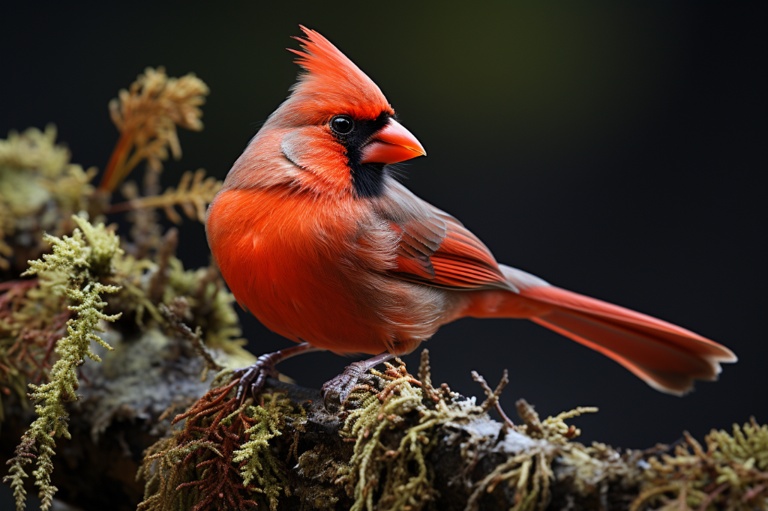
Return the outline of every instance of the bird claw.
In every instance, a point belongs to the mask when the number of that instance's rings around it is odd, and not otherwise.
[[[254,398],[261,392],[266,382],[267,376],[278,377],[278,373],[276,369],[275,353],[270,353],[259,356],[255,363],[249,366],[237,370],[233,373],[236,377],[240,377],[236,399],[243,401],[249,387],[251,394]]]
[[[365,361],[353,363],[346,367],[342,373],[327,382],[323,385],[321,390],[326,408],[334,402],[344,405],[352,392],[359,385],[361,381],[368,383],[376,378],[372,375],[366,374],[369,368]]]

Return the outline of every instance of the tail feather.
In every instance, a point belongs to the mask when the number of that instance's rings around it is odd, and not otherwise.
[[[552,286],[544,285],[521,290],[520,296],[550,305],[547,311],[529,319],[608,356],[622,365],[656,389],[669,393],[681,395],[692,388],[694,379],[715,380],[720,371],[720,362],[736,362],[736,356],[725,347],[683,328],[649,316]]]
[[[522,292],[523,296],[534,299],[569,310],[581,312],[590,316],[600,317],[610,321],[616,322],[661,338],[679,346],[723,362],[734,362],[738,359],[730,350],[719,344],[703,337],[689,330],[650,316],[553,286],[542,286],[527,289]]]
[[[530,318],[536,323],[595,350],[616,361],[652,387],[660,391],[680,396],[691,390],[693,382],[692,378],[679,373],[664,372],[641,366],[622,356],[617,353],[564,328],[540,318]]]

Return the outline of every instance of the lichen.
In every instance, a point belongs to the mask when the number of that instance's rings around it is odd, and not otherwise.
[[[506,481],[509,487],[514,489],[514,511],[532,511],[536,509],[543,510],[550,501],[550,488],[555,475],[552,465],[555,459],[561,459],[565,463],[574,458],[583,463],[591,459],[583,445],[570,441],[581,433],[572,425],[567,425],[564,421],[582,414],[597,412],[596,408],[581,407],[541,421],[537,413],[526,401],[521,399],[517,403],[517,411],[524,423],[514,426],[514,431],[534,440],[526,445],[520,452],[508,457],[506,461],[496,466],[490,473],[477,483],[467,505],[467,509],[477,509],[481,496],[485,493],[492,493],[500,483]],[[489,396],[489,402],[494,396]]]
[[[9,270],[13,264],[18,268],[26,264],[26,258],[37,258],[47,246],[42,236],[44,231],[57,236],[67,233],[71,230],[71,214],[87,209],[88,197],[94,191],[90,182],[96,173],[96,169],[83,170],[82,166],[69,163],[70,154],[67,148],[56,143],[56,127],[49,125],[42,131],[32,127],[20,134],[14,131],[10,132],[7,139],[0,139],[0,270]]]
[[[23,435],[15,457],[7,462],[12,466],[3,482],[11,482],[18,510],[24,509],[26,494],[23,488],[23,478],[28,477],[23,467],[35,460],[37,469],[33,472],[41,501],[41,509],[48,510],[57,489],[50,481],[56,436],[70,439],[67,423],[68,414],[64,406],[65,402],[77,400],[78,377],[77,370],[87,357],[97,361],[101,360],[91,349],[91,340],[109,349],[109,347],[95,332],[104,330],[98,324],[102,321],[115,321],[120,315],[108,315],[101,312],[106,304],[101,298],[102,294],[115,292],[120,288],[100,282],[112,272],[112,259],[122,252],[117,238],[101,224],[94,227],[81,217],[73,217],[80,228],[74,230],[73,235],[60,238],[45,236],[52,246],[53,252],[44,256],[42,260],[30,261],[30,268],[24,275],[38,275],[42,283],[54,294],[67,297],[69,310],[75,315],[66,322],[67,335],[57,341],[55,351],[59,358],[51,369],[48,382],[42,385],[28,384],[31,390],[30,399],[36,403],[35,411],[38,417]]]
[[[580,469],[596,450],[571,441],[580,434],[580,430],[564,422],[583,413],[596,412],[595,408],[578,408],[541,421],[533,408],[522,400],[518,404],[518,411],[524,419],[522,424],[514,427],[498,405],[498,398],[508,380],[505,374],[497,388],[493,391],[481,376],[473,372],[473,376],[483,387],[488,398],[480,405],[454,394],[444,383],[438,390],[432,386],[426,349],[423,353],[418,381],[409,375],[401,362],[399,367],[388,364],[385,372],[370,371],[380,382],[379,386],[361,385],[350,395],[348,412],[341,435],[355,441],[354,452],[347,465],[340,468],[338,481],[349,486],[349,493],[355,498],[352,511],[362,511],[406,509],[416,511],[425,508],[438,496],[433,486],[433,468],[426,461],[426,455],[439,443],[440,432],[458,425],[469,425],[494,407],[507,422],[502,427],[509,441],[516,442],[517,453],[509,455],[484,477],[476,482],[467,503],[467,509],[479,509],[483,495],[494,492],[502,482],[514,490],[514,511],[528,511],[544,508],[550,501],[550,487],[555,476],[553,465],[556,459],[581,459]],[[483,441],[462,441],[462,455],[468,467],[474,466],[478,459],[476,451]],[[529,438],[525,443],[515,439],[515,435]]]
[[[478,497],[484,493],[492,493],[498,484],[507,481],[509,486],[515,489],[514,506],[511,511],[528,511],[536,509],[543,510],[548,502],[550,482],[554,475],[551,466],[551,462],[554,456],[554,450],[548,448],[544,445],[537,445],[531,449],[512,457],[505,462],[499,465],[489,474],[478,483],[468,502],[468,509],[476,509]]]

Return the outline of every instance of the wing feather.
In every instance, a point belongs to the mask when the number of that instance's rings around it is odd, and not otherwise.
[[[380,214],[389,220],[389,226],[399,236],[396,254],[396,267],[389,273],[401,279],[437,287],[461,290],[500,288],[516,291],[515,286],[508,282],[488,248],[456,219],[423,201],[404,188],[396,185],[390,188],[389,200],[380,205]]]

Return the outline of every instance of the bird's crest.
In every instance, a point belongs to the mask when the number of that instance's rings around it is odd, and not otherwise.
[[[358,118],[377,118],[382,112],[395,113],[377,85],[361,70],[329,41],[316,31],[300,26],[307,38],[293,37],[302,43],[302,50],[288,49],[299,57],[294,61],[306,71],[300,74],[298,83],[293,87],[292,98],[310,99],[314,109],[326,110],[327,115],[337,114],[340,107],[347,109],[346,113]]]

